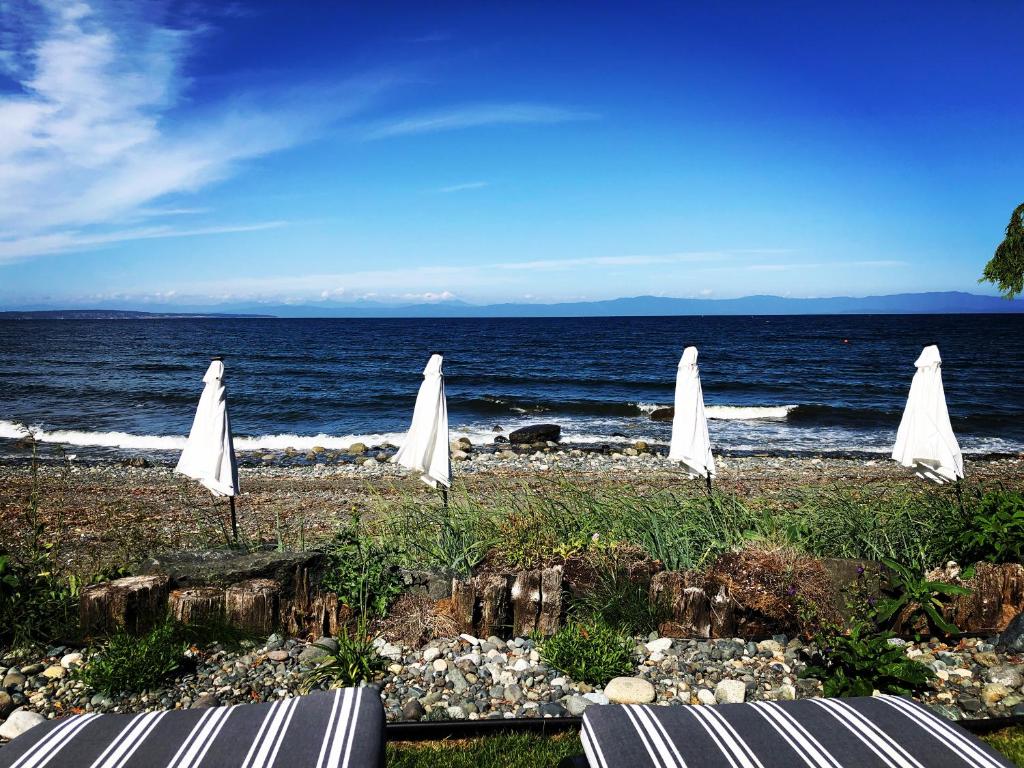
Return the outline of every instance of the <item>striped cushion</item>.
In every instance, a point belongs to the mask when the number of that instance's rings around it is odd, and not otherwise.
[[[36,726],[0,750],[0,768],[246,768],[357,768],[383,766],[384,711],[375,690],[360,688],[317,693],[276,702],[192,710],[165,711],[133,715],[93,714],[70,716]]]
[[[814,699],[778,703],[762,702],[704,707],[599,706],[587,709],[583,719],[582,739],[590,768],[684,768],[930,768],[1009,768],[1013,766],[965,731],[910,700],[892,696],[881,696],[872,698]]]

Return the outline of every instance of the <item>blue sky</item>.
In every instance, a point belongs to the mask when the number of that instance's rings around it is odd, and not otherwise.
[[[795,296],[859,295],[932,290],[994,291],[975,282],[1016,205],[1024,199],[1024,102],[1019,95],[1024,76],[1024,6],[1016,2],[891,4],[771,3],[222,3],[211,9],[195,3],[0,0],[0,306],[185,306],[240,302],[559,301],[637,295],[730,297],[761,293]]]

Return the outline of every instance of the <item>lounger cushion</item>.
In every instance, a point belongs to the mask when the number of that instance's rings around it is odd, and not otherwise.
[[[359,688],[317,693],[276,702],[192,710],[178,710],[129,715],[107,714],[74,715],[40,724],[0,749],[0,768],[184,768],[360,768],[383,766],[384,710],[375,689]]]
[[[646,706],[601,706],[588,708],[583,719],[582,739],[590,768],[686,767],[691,768],[932,768],[1013,768],[1010,764],[964,730],[910,700],[890,695],[870,698],[812,699],[789,702],[760,702],[713,707],[699,706],[654,707]]]

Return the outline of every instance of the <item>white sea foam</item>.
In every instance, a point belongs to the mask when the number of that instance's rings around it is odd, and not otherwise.
[[[793,405],[771,406],[743,406],[721,405],[710,405],[705,407],[705,412],[708,419],[730,420],[783,420],[787,418],[788,414],[799,406]],[[648,414],[658,409],[670,406],[653,403],[637,402],[636,407],[643,413]]]

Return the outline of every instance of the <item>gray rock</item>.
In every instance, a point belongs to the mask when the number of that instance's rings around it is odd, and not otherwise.
[[[15,705],[10,695],[5,691],[0,691],[0,718],[6,717],[9,713],[15,709]]]
[[[202,709],[216,707],[220,706],[220,702],[218,698],[214,693],[206,692],[199,695],[193,702],[191,706],[192,709]]]
[[[746,693],[746,684],[738,680],[725,679],[720,681],[715,688],[715,698],[718,703],[743,703]]]
[[[558,442],[561,434],[561,426],[554,424],[540,424],[523,427],[515,430],[507,435],[511,444],[532,444],[536,442],[544,442],[549,441]]]
[[[1024,611],[1015,617],[998,637],[998,645],[1014,651],[1024,651]]]
[[[20,709],[13,712],[7,719],[0,728],[0,738],[11,740],[17,737],[39,724],[45,722],[46,718],[42,715],[28,710]]]
[[[408,721],[418,721],[424,717],[426,713],[424,708],[417,699],[412,699],[404,704],[401,711],[402,719]]]
[[[593,706],[594,702],[582,696],[577,695],[573,695],[565,698],[563,702],[566,710],[573,716],[581,716],[588,706]]]
[[[5,675],[1,684],[4,689],[17,688],[23,687],[26,681],[26,676],[20,672],[12,670]]]
[[[514,684],[504,687],[504,698],[505,699],[513,703],[519,703],[524,700],[524,695],[522,689],[517,685]]]
[[[1016,689],[1024,685],[1024,677],[1019,668],[1007,665],[1003,666],[992,667],[989,671],[987,677],[990,682],[1000,684],[1009,688]]]
[[[630,677],[618,677],[611,680],[604,688],[604,694],[611,702],[623,704],[644,704],[652,702],[656,697],[655,687],[648,681],[642,678]]]

